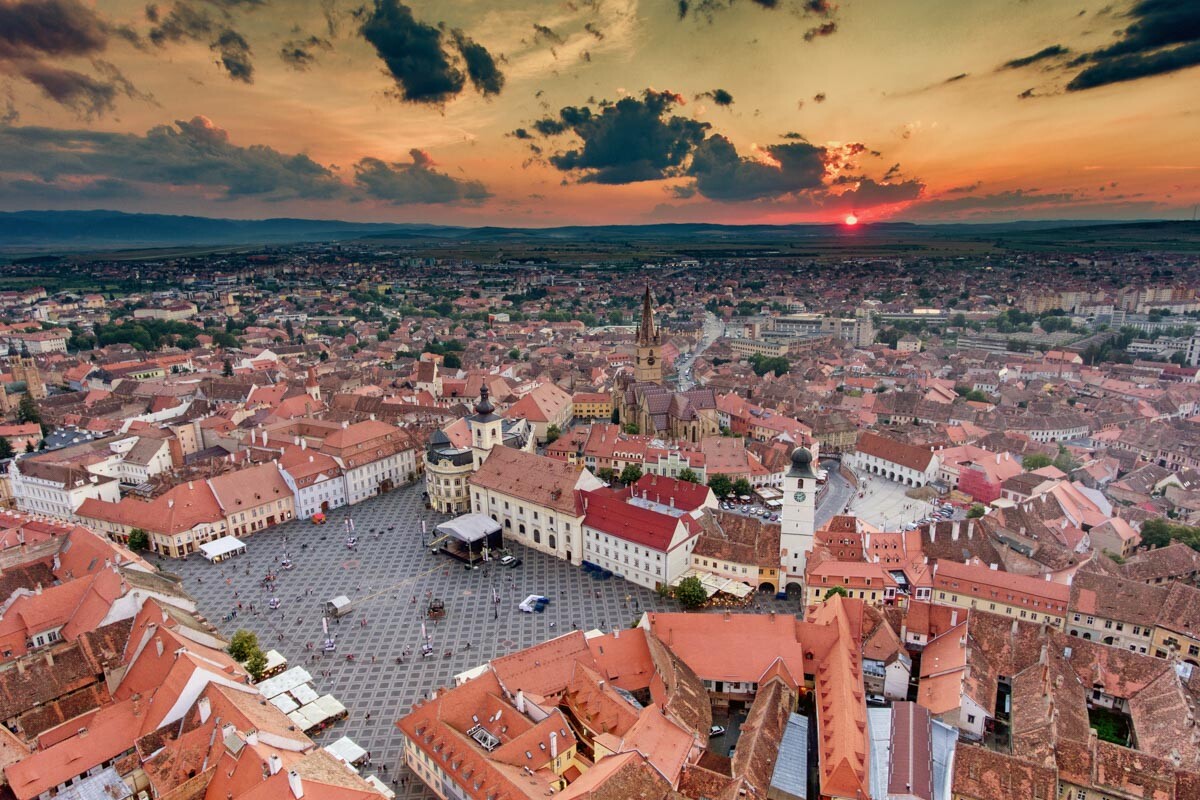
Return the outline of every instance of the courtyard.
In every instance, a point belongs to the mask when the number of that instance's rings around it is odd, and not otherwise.
[[[331,693],[350,710],[349,717],[312,737],[322,746],[347,735],[371,753],[372,765],[361,770],[387,782],[408,775],[407,786],[392,786],[405,799],[433,796],[401,767],[401,740],[393,722],[408,712],[417,699],[452,683],[455,675],[492,659],[577,629],[628,627],[646,610],[676,611],[677,603],[619,579],[597,580],[578,567],[515,545],[512,552],[524,562],[513,569],[494,562],[474,570],[426,547],[434,526],[449,518],[425,508],[419,484],[331,513],[324,526],[298,519],[245,538],[248,552],[216,565],[196,555],[182,561],[160,560],[160,569],[181,576],[204,616],[228,638],[240,627],[256,632],[263,650],[276,649],[294,666],[306,667],[319,694]],[[352,600],[352,611],[328,627],[337,644],[336,653],[322,654],[322,606],[337,594]],[[746,611],[798,613],[798,605],[760,594]],[[550,598],[544,613],[522,613],[517,605],[531,593]],[[446,613],[440,620],[424,620],[429,600],[442,599]],[[420,658],[423,619],[434,650],[433,657]],[[346,546],[345,519],[352,517],[357,544],[353,550]],[[267,572],[277,575],[273,595],[261,585]],[[287,555],[294,567],[284,571],[279,563]],[[272,595],[279,600],[279,610],[267,610]],[[422,520],[430,534],[422,535]]]

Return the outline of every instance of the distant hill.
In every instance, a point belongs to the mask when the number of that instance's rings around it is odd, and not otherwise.
[[[284,218],[257,220],[242,220],[151,214],[131,214],[114,211],[23,211],[0,213],[0,248],[27,250],[56,248],[91,249],[193,245],[278,243],[351,239],[384,231],[401,232],[398,225]]]
[[[793,245],[849,238],[850,232],[842,225],[726,225],[705,223],[587,226],[544,228],[464,227],[417,224],[388,224],[287,218],[248,220],[101,211],[26,211],[0,213],[0,252],[22,253],[200,246],[272,244],[363,239],[383,243],[396,240],[453,243],[604,243],[616,245],[655,242],[729,244],[777,241]],[[886,240],[986,240],[1016,247],[1078,246],[1153,247],[1157,241],[1181,244],[1188,250],[1200,240],[1200,224],[1188,222],[1113,222],[1054,220],[981,224],[929,224],[886,222],[860,226],[853,231],[852,238],[865,244]]]

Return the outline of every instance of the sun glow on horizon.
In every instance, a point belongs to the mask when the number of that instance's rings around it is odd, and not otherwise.
[[[844,221],[847,226],[856,226],[859,220],[857,216],[853,214],[850,214],[846,216]]]

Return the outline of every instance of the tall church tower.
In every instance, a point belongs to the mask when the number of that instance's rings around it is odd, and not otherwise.
[[[635,365],[635,381],[640,382],[662,383],[662,370],[659,333],[654,324],[654,316],[650,288],[647,283],[645,290],[642,313],[637,338],[637,349]]]
[[[471,445],[473,452],[474,469],[478,470],[491,452],[492,448],[501,444],[503,432],[502,428],[503,420],[494,413],[494,407],[489,398],[489,391],[485,383],[480,392],[480,401],[476,405],[476,414],[466,419],[472,438]]]
[[[305,391],[313,400],[320,401],[321,397],[321,392],[315,369],[311,365],[307,370],[305,386]]]
[[[817,476],[813,470],[813,454],[803,446],[793,451],[791,458],[792,465],[784,479],[783,490],[780,543],[781,583],[780,590],[785,590],[790,582],[803,582],[806,559],[813,546],[815,531],[815,498],[817,487]]]

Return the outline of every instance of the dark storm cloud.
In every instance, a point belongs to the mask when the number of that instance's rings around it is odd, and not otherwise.
[[[504,77],[491,54],[486,48],[472,40],[461,31],[456,29],[452,34],[453,41],[466,66],[468,77],[475,89],[485,96],[498,94],[504,86]]]
[[[114,26],[77,0],[12,0],[0,3],[0,73],[24,79],[39,89],[45,96],[70,109],[82,118],[91,119],[113,110],[118,96],[141,97],[131,83],[111,64],[96,57],[107,48],[112,35],[135,43],[138,36],[128,29]],[[84,57],[93,59],[91,74],[60,66],[59,58]]]
[[[564,38],[549,27],[535,22],[532,26],[534,33],[534,43],[549,42],[553,44],[564,44]]]
[[[723,136],[715,135],[706,140],[697,148],[687,174],[694,178],[696,188],[700,194],[711,199],[726,201],[740,201],[774,197],[822,187],[826,169],[824,149],[805,142],[796,141],[769,146],[764,150],[778,165],[741,157],[731,142]]]
[[[88,201],[97,202],[105,202],[136,199],[144,196],[144,192],[135,185],[123,180],[111,178],[101,178],[79,182],[61,182],[21,179],[3,182],[0,197],[18,198],[28,207],[42,203],[64,203],[75,204]]]
[[[370,196],[397,205],[444,203],[478,203],[491,195],[480,181],[472,180],[459,180],[435,169],[432,159],[424,152],[418,149],[412,149],[412,162],[390,163],[374,158],[364,158],[354,165],[356,185]]]
[[[924,189],[924,184],[917,180],[911,180],[888,182],[878,182],[869,178],[860,178],[855,188],[837,195],[830,195],[822,204],[850,208],[862,208],[914,201],[920,197]]]
[[[234,27],[234,11],[251,10],[265,4],[263,0],[178,0],[165,11],[153,2],[145,7],[145,15],[151,26],[148,32],[149,41],[160,48],[172,43],[194,41],[205,42],[217,57],[217,61],[231,79],[246,83],[253,83],[252,51],[248,39]]]
[[[1200,40],[1187,45],[1148,53],[1136,53],[1101,59],[1078,74],[1067,85],[1067,91],[1077,91],[1173,72],[1200,65]]]
[[[290,67],[297,70],[305,70],[316,64],[318,57],[318,53],[332,51],[332,43],[327,39],[314,35],[307,37],[289,40],[282,45],[280,52],[280,58]]]
[[[448,101],[462,92],[468,76],[464,76],[448,46],[457,47],[473,84],[486,95],[500,91],[504,79],[487,50],[459,33],[452,33],[445,42],[442,29],[415,19],[410,8],[396,0],[374,0],[373,5],[360,11],[360,33],[374,48],[395,82],[401,99],[412,102],[437,103]]]
[[[1025,67],[1029,65],[1050,59],[1055,59],[1070,53],[1070,49],[1058,44],[1054,44],[1027,56],[1013,59],[1004,63],[1000,69],[1016,69]]]
[[[223,29],[209,47],[219,55],[220,62],[231,78],[247,83],[251,83],[253,78],[253,67],[251,61],[251,51],[247,40],[239,33],[231,29]]]
[[[1076,202],[1078,198],[1071,193],[1041,193],[1036,189],[1019,189],[984,195],[960,197],[950,199],[934,199],[921,203],[913,209],[924,216],[933,216],[966,212],[987,211],[1020,208],[1043,205],[1062,205]]]
[[[33,59],[43,56],[74,56],[95,54],[105,49],[108,39],[109,29],[106,23],[91,9],[76,0],[19,0],[0,3],[0,59],[7,60]]]
[[[528,130],[524,128],[517,128],[509,134],[516,139],[525,140],[529,140],[534,138],[532,134],[530,134]]]
[[[534,123],[533,127],[544,135],[552,135],[570,130],[580,139],[581,146],[551,155],[550,163],[561,171],[580,173],[579,181],[609,184],[623,184],[664,178],[679,174],[684,163],[703,139],[710,125],[669,113],[680,100],[677,94],[647,89],[641,98],[625,97],[614,103],[601,104],[599,112],[586,106],[562,108],[557,117],[545,118]]]
[[[330,170],[302,154],[286,154],[262,145],[240,146],[231,143],[227,133],[202,116],[151,129],[144,135],[30,127],[0,128],[0,173],[34,176],[48,183],[66,178],[102,179],[111,178],[138,183],[200,187],[219,192],[226,199],[253,196],[271,200],[333,197],[343,193],[345,187]]]
[[[734,103],[734,99],[731,93],[726,90],[718,88],[696,95],[697,100],[706,98],[712,101],[716,105],[724,107],[730,106]]]
[[[813,101],[817,103],[823,103],[827,98],[827,94],[824,92],[819,92],[812,97]]]
[[[584,30],[596,38],[597,40],[601,41],[605,39],[605,35],[593,22],[589,22],[584,25]]]
[[[1200,65],[1200,4],[1194,0],[1139,0],[1122,16],[1129,21],[1113,44],[1084,53],[1069,62],[1068,66],[1081,69],[1066,85],[1067,91],[1077,91],[1174,72]],[[1015,59],[1006,63],[1003,68],[1020,68],[1046,59],[1066,56],[1067,50],[1058,44],[1030,56]]]
[[[90,75],[40,62],[29,62],[19,67],[20,75],[41,90],[45,96],[72,110],[81,118],[92,119],[114,110],[116,98],[121,95],[129,97],[140,96],[132,84],[112,65],[102,61],[94,61],[93,66],[97,75]]]
[[[829,21],[808,29],[803,35],[804,40],[810,42],[819,37],[825,37],[834,34],[838,28],[837,23],[833,21]]]

